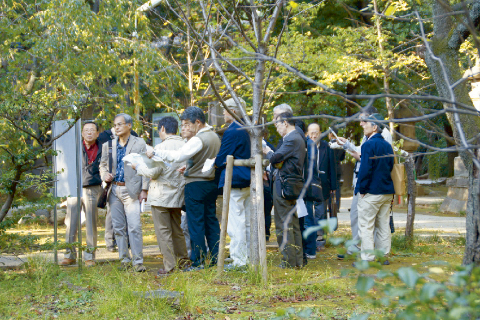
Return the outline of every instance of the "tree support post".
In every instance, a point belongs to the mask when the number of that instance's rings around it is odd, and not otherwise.
[[[76,150],[75,154],[76,158],[76,176],[77,188],[76,193],[77,199],[76,206],[78,222],[78,231],[77,229],[78,235],[77,237],[78,241],[78,269],[81,273],[82,267],[82,236],[81,231],[82,227],[81,222],[81,204],[82,186],[81,175],[82,165],[80,156],[81,154],[81,132],[80,134],[81,128],[81,120],[78,120],[75,125],[75,136],[76,144],[75,142]]]
[[[58,265],[58,252],[57,248],[58,242],[58,227],[57,208],[57,204],[55,200],[54,207],[54,257],[54,263]],[[57,185],[56,178],[53,178],[55,179],[53,189],[53,195],[56,200],[57,197]],[[56,159],[53,159],[53,171],[56,177]]]
[[[234,160],[234,158],[232,155],[228,155],[227,157],[225,173],[225,180],[223,192],[223,201],[222,214],[221,225],[220,240],[218,257],[217,264],[217,277],[221,276],[224,270],[225,251],[227,227],[229,210],[229,206],[231,189]]]
[[[265,282],[267,278],[266,246],[265,233],[265,229],[263,199],[263,167],[268,164],[268,160],[263,160],[262,155],[258,153],[255,158],[247,159],[240,159],[234,160],[233,156],[229,155],[227,158],[225,176],[225,181],[223,195],[223,203],[219,251],[217,263],[217,277],[221,276],[224,270],[226,238],[229,209],[229,205],[231,189],[233,170],[233,166],[244,166],[255,167],[255,174],[256,196],[262,201],[253,201],[256,205],[256,211],[259,213],[257,217],[257,228],[255,231],[252,227],[251,232],[255,232],[258,234],[259,246],[259,265],[262,278]]]

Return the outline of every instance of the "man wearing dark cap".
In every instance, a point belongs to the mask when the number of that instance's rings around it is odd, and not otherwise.
[[[372,261],[376,258],[372,251],[375,249],[381,250],[385,256],[390,252],[391,244],[391,231],[389,227],[389,208],[395,192],[391,174],[394,162],[392,146],[382,137],[380,125],[375,121],[384,120],[382,116],[377,113],[361,119],[361,123],[366,139],[361,148],[361,159],[357,182],[354,193],[359,195],[358,204],[359,233],[361,241],[361,260]]]

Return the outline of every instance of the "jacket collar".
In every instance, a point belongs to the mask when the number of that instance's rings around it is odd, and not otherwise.
[[[173,140],[182,140],[183,142],[183,138],[179,137],[181,136],[175,135],[169,135],[171,136],[166,136],[168,137],[164,140],[162,141]]]
[[[383,139],[384,141],[383,135],[382,137],[381,133],[376,133],[372,135],[368,138],[368,140],[366,141],[373,139]]]

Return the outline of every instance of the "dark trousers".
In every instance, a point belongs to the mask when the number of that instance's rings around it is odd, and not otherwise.
[[[217,260],[220,234],[219,222],[216,216],[216,209],[217,187],[214,181],[197,181],[186,184],[185,189],[185,198],[186,212],[191,244],[191,259],[195,267],[203,264],[206,257],[207,251],[205,240],[206,239],[210,253],[211,264],[215,264]]]
[[[302,240],[303,258],[303,264],[305,267],[308,262],[306,255],[307,255],[306,247],[307,243],[305,237],[304,239],[303,234],[306,228],[305,227],[305,217],[301,217],[300,219],[299,217],[299,222],[300,232],[302,236]]]
[[[302,237],[300,230],[299,220],[296,214],[293,214],[287,226],[287,236],[286,245],[282,251],[281,249],[283,263],[288,267],[303,267],[303,260]],[[284,238],[284,224],[290,212],[296,205],[296,200],[287,200],[278,195],[276,188],[277,184],[273,183],[273,193],[274,215],[277,239],[278,245],[281,246]]]
[[[308,214],[305,218],[305,228],[316,226],[318,226],[318,221],[321,220],[327,219],[327,217],[324,202],[319,202],[305,201],[306,206]],[[317,245],[316,241],[317,237],[317,232],[312,232],[305,240],[305,245],[304,250],[306,250],[306,254],[311,255],[316,255],[316,249]],[[321,231],[323,235],[323,230],[321,230]]]
[[[337,187],[335,191],[335,197],[333,197],[333,194],[328,200],[328,206],[331,213],[332,208],[332,204],[334,200],[335,201],[337,209],[338,210],[340,210],[341,198],[341,185],[340,180],[337,180]]]
[[[267,241],[269,240],[271,234],[270,232],[271,224],[272,220],[271,211],[273,207],[273,200],[270,187],[264,187],[264,205],[265,225],[265,233]]]

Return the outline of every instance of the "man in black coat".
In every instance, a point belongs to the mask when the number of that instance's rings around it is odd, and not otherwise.
[[[318,225],[318,221],[327,219],[326,209],[328,200],[331,196],[331,192],[337,188],[337,179],[336,166],[334,154],[326,141],[319,140],[316,145],[317,153],[316,157],[317,161],[315,168],[318,173],[321,183],[324,201],[314,202],[307,201],[306,204],[308,215],[305,220],[305,228]],[[319,230],[318,240],[315,246],[315,233],[311,234],[307,239],[306,246],[308,260],[316,258],[316,249],[320,248],[324,245],[323,236],[323,230]],[[313,141],[317,141],[321,133],[320,130],[320,126],[316,123],[311,123],[307,129],[307,134]]]
[[[298,216],[293,211],[296,205],[296,201],[303,186],[303,170],[306,153],[306,147],[304,137],[295,129],[295,120],[292,119],[293,115],[289,111],[281,114],[275,119],[277,132],[283,137],[283,144],[274,153],[268,146],[262,150],[275,168],[273,179],[273,188],[272,193],[275,213],[274,215],[278,245],[281,246],[284,240],[284,225],[287,220],[287,234],[286,245],[281,251],[283,256],[281,267],[303,267],[303,261],[302,237],[301,235]],[[291,193],[286,192],[288,189]]]

